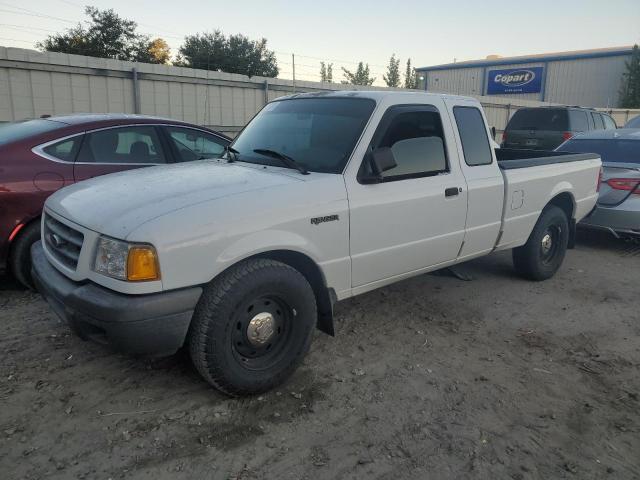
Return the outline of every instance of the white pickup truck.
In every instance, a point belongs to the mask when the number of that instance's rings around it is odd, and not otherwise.
[[[572,246],[575,226],[596,204],[601,162],[598,155],[494,150],[482,108],[475,99],[425,93],[360,91],[294,95],[271,102],[248,124],[222,158],[129,171],[88,180],[61,190],[47,200],[42,220],[42,240],[32,248],[34,282],[56,312],[83,337],[103,341],[135,354],[170,354],[186,345],[198,370],[211,385],[233,396],[264,391],[284,381],[297,367],[309,348],[314,327],[333,335],[333,304],[339,301],[403,279],[505,249],[512,249],[515,268],[531,280],[549,279],[561,265],[567,248]]]

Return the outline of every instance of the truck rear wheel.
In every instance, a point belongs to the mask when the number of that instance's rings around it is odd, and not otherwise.
[[[316,300],[311,286],[302,274],[286,264],[268,259],[250,259],[231,268],[207,286],[195,310],[188,341],[191,358],[200,374],[213,386],[224,393],[234,396],[259,393],[270,389],[282,383],[295,371],[309,349],[317,317]]]
[[[513,250],[513,260],[516,271],[528,279],[539,281],[551,278],[557,271],[563,262],[566,252],[569,239],[569,224],[565,212],[557,206],[550,205],[543,210],[526,244]]]

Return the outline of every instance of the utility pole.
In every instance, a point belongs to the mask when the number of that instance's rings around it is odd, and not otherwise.
[[[292,52],[292,60],[293,84],[293,92],[295,95],[296,90],[295,79],[295,56]]]

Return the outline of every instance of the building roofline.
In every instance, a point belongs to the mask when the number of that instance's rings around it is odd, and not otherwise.
[[[516,65],[530,63],[544,63],[554,61],[561,61],[596,58],[630,55],[634,47],[623,47],[625,48],[578,52],[556,53],[538,55],[507,57],[494,59],[476,60],[425,67],[416,68],[416,72],[422,72],[483,67],[489,66],[512,65]]]

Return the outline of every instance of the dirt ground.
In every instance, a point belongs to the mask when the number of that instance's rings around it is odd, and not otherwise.
[[[508,251],[474,261],[463,267],[475,280],[465,282],[451,276],[425,275],[338,304],[336,338],[317,333],[310,355],[292,379],[280,389],[256,398],[227,399],[201,381],[184,354],[161,360],[134,359],[77,338],[52,313],[38,295],[20,289],[8,279],[0,280],[0,477],[8,479],[164,479],[173,478],[210,479],[465,478],[499,479],[562,478],[589,479],[640,479],[640,320],[639,316],[640,246],[584,232],[556,278],[538,284],[514,276]]]

